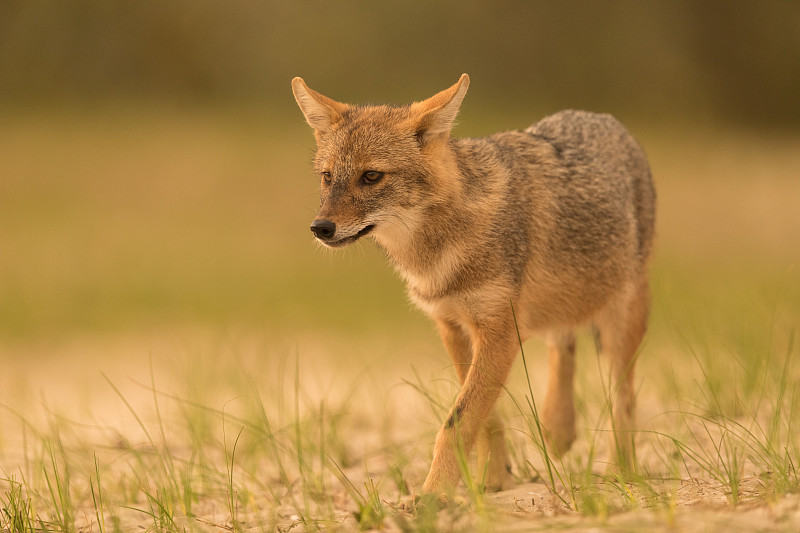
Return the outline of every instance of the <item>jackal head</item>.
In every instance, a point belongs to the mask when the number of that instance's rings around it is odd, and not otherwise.
[[[454,164],[447,145],[454,120],[469,85],[469,78],[465,73],[455,85],[423,101],[400,107],[386,106],[355,106],[338,102],[310,89],[299,76],[292,80],[293,93],[307,121],[314,130],[317,145],[314,166],[320,177],[320,209],[310,228],[317,239],[326,246],[339,247],[370,234],[383,246],[388,249],[408,240],[424,221],[424,211],[449,196],[454,185],[447,183],[447,167]]]

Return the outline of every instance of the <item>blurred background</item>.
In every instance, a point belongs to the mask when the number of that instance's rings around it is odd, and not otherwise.
[[[403,287],[374,246],[367,242],[335,254],[317,248],[308,229],[317,205],[317,180],[310,167],[314,140],[293,99],[289,82],[297,74],[326,96],[355,103],[405,103],[430,96],[469,72],[472,82],[454,135],[480,136],[507,129],[522,129],[549,113],[568,107],[610,112],[624,122],[648,151],[659,194],[658,249],[653,268],[655,302],[652,335],[656,341],[673,338],[676,326],[724,329],[746,337],[749,324],[796,324],[800,318],[800,64],[800,2],[654,1],[457,1],[427,2],[127,1],[1,2],[0,6],[0,349],[7,360],[40,350],[52,351],[79,338],[141,338],[154,332],[255,330],[278,336],[339,334],[397,339],[418,336],[439,350],[431,324],[407,304]]]

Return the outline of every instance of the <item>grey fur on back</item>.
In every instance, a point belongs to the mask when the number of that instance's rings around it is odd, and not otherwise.
[[[644,151],[623,125],[611,115],[572,110],[566,110],[546,117],[525,130],[532,135],[540,137],[554,145],[565,163],[574,170],[570,174],[570,179],[604,180],[603,188],[612,188],[619,200],[627,203],[623,210],[635,209],[639,257],[642,262],[646,261],[651,251],[654,234],[655,208],[655,192],[648,163]]]

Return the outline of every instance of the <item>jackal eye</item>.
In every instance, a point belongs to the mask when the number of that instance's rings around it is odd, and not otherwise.
[[[374,171],[365,171],[361,177],[361,181],[366,184],[373,184],[380,180],[384,175],[382,172]]]
[[[327,171],[325,171],[320,173],[322,178],[326,184],[330,184],[331,180],[331,173]]]

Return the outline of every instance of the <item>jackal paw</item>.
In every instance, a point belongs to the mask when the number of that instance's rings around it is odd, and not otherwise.
[[[399,509],[414,515],[432,510],[436,512],[447,508],[458,501],[452,502],[446,493],[420,493],[403,499],[398,506]]]
[[[635,450],[635,444],[633,440],[630,436],[624,436],[624,440],[615,436],[614,442],[612,442],[610,447],[612,451],[612,459],[609,463],[609,470],[622,473],[631,473],[635,471],[637,467],[637,462]]]
[[[485,486],[486,492],[497,492],[512,489],[516,484],[512,474],[510,465],[502,464],[495,468],[491,468],[487,475]]]
[[[575,417],[575,411],[574,406],[570,398],[566,399],[548,394],[545,403],[541,418],[544,439],[550,453],[559,457],[567,452],[576,438]]]
[[[576,438],[575,418],[574,409],[562,406],[558,409],[552,408],[552,404],[547,404],[542,417],[543,433],[545,443],[548,448],[548,452],[557,457],[561,456],[567,452]]]
[[[571,424],[557,424],[551,427],[545,426],[543,434],[549,452],[554,456],[559,457],[563,455],[571,448],[572,444],[576,438],[575,426]]]

